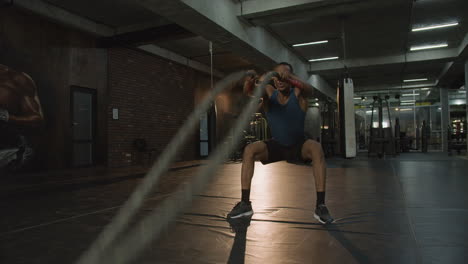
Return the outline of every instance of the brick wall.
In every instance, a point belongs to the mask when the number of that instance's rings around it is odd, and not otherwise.
[[[156,157],[160,155],[166,145],[176,133],[194,108],[194,92],[200,84],[205,83],[209,77],[187,67],[144,52],[125,48],[110,48],[108,54],[109,97],[108,122],[108,165],[112,167],[127,166],[136,162],[139,158],[133,146],[134,139],[143,138],[147,140],[149,148],[157,148]],[[198,133],[194,133],[176,160],[180,161],[198,159]],[[117,108],[119,112],[119,120],[112,120],[112,108]]]

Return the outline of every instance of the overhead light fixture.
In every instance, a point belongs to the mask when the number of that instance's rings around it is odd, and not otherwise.
[[[400,111],[411,111],[414,109],[410,108],[401,108]]]
[[[421,88],[421,90],[430,90],[430,88]]]
[[[305,43],[301,43],[292,45],[294,47],[304,46],[311,45],[321,44],[328,43],[328,40],[322,40],[324,41],[309,42]]]
[[[403,82],[415,82],[422,81],[426,81],[429,79],[425,78],[421,78],[419,79],[411,79],[403,80]]]
[[[410,48],[410,51],[414,51],[421,50],[431,49],[447,47],[449,45],[446,43],[442,43],[444,44],[425,45],[421,46],[414,46]]]
[[[328,57],[324,58],[320,58],[314,59],[310,59],[309,62],[323,61],[328,60],[334,60],[340,58],[338,57]]]
[[[361,97],[354,97],[354,100],[361,100]]]
[[[452,22],[454,23],[440,24],[430,26],[414,28],[411,30],[414,32],[418,31],[422,31],[436,29],[443,28],[447,27],[456,26],[460,23],[457,22]]]
[[[413,94],[402,94],[402,96],[418,96],[419,94],[420,93],[417,93]]]

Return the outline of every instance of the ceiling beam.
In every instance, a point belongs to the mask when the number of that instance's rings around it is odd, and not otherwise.
[[[357,86],[355,87],[355,91],[377,91],[381,90],[396,91],[408,89],[416,89],[427,88],[431,88],[436,86],[435,82],[433,83],[418,84],[412,85],[402,85],[397,83],[391,84],[368,85],[364,86]]]
[[[162,17],[158,17],[157,19],[147,22],[123,26],[117,28],[115,33],[117,34],[121,34],[138,31],[141,31],[166,25],[173,24],[174,23]]]
[[[202,72],[209,74],[211,74],[211,68],[201,63],[175,53],[163,48],[159,47],[155,45],[143,45],[137,48],[150,53],[167,59],[189,67]],[[213,69],[213,75],[219,78],[224,77],[224,73],[218,70]]]
[[[355,0],[293,0],[286,1],[282,0],[253,0],[241,2],[242,6],[240,15],[248,19],[272,15],[284,14],[285,13],[307,9],[315,8],[323,6],[331,5],[342,2],[346,2],[357,1]]]
[[[446,64],[439,75],[437,82],[438,86],[451,88],[455,87],[459,87],[463,82],[464,64],[468,57],[468,31],[464,37],[464,38],[458,48],[458,52],[457,57],[454,61],[448,62]]]
[[[296,64],[298,69],[303,68],[305,73],[308,65],[288,50],[277,40],[262,28],[254,27],[249,27],[241,22],[236,16],[240,5],[228,0],[208,1],[210,0],[175,0],[171,1],[157,0],[138,0],[143,6],[156,13],[207,39],[212,41],[218,46],[222,47],[246,58],[265,70],[270,69],[277,61],[288,60],[292,60],[292,64]]]
[[[157,0],[137,0],[141,5],[154,12],[211,41],[217,46],[224,50],[228,50],[237,55],[244,58],[253,64],[264,70],[270,70],[276,62],[286,61],[292,64],[297,75],[304,79],[308,78],[308,69],[309,65],[306,61],[295,54],[290,48],[285,46],[264,28],[250,26],[242,22],[236,15],[240,12],[241,4],[228,0],[175,0],[171,1]]]
[[[11,5],[29,11],[47,18],[53,21],[59,22],[61,24],[84,31],[92,34],[98,36],[110,36],[116,32],[113,28],[106,25],[97,23],[91,20],[84,18],[59,7],[49,4],[43,1],[31,0],[14,0]]]
[[[343,69],[345,64],[348,69],[371,67],[376,66],[391,65],[427,61],[452,61],[458,56],[458,49],[454,48],[452,49],[444,49],[428,51],[422,51],[407,53],[406,58],[404,54],[392,56],[377,57],[358,59],[352,59],[332,61],[317,62],[311,63],[310,69],[310,73],[318,73],[328,71]]]
[[[239,16],[253,24],[261,26],[268,25],[275,23],[279,23],[288,22],[292,20],[312,20],[331,15],[338,16],[347,15],[359,11],[376,8],[380,9],[400,4],[408,4],[407,0],[378,1],[372,0],[293,0],[289,1],[275,0],[254,0],[250,1],[241,2],[242,7]]]
[[[104,47],[109,47],[123,45],[137,46],[142,45],[160,42],[161,41],[174,40],[188,38],[192,37],[196,37],[197,35],[176,24],[170,24],[153,28],[137,31],[120,34],[109,37],[105,37],[100,39],[100,45]]]

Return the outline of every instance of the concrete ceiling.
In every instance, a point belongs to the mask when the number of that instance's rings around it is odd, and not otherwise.
[[[290,61],[302,76],[309,74],[320,75],[330,87],[336,87],[336,82],[345,74],[344,65],[350,77],[354,79],[355,89],[359,91],[397,89],[407,85],[402,83],[403,78],[429,78],[427,82],[412,84],[422,87],[430,85],[452,88],[458,88],[463,81],[463,63],[468,57],[468,1],[464,0],[304,0],[170,0],[103,0],[99,1],[47,0],[42,1],[26,0],[14,0],[17,5],[37,7],[38,1],[70,12],[69,18],[54,18],[76,27],[87,25],[88,30],[114,41],[137,47],[141,45],[155,45],[210,67],[209,40],[213,42],[214,68],[225,73],[246,68],[269,69],[275,62]],[[412,27],[442,23],[458,21],[459,25],[454,27],[429,31],[411,32]],[[425,51],[410,51],[411,46],[446,42],[449,47]],[[299,47],[291,47],[294,43],[328,40],[327,44]],[[307,59],[339,56],[339,60],[309,63]],[[70,15],[76,16],[78,20],[70,24]]]
[[[45,2],[64,9],[70,12],[84,17],[96,22],[115,28],[123,28],[135,25],[141,25],[148,24],[152,22],[156,22],[156,25],[171,23],[162,17],[156,15],[152,12],[141,6],[126,0],[101,0],[97,1],[91,0],[81,0],[77,1],[63,0],[43,0]]]
[[[440,55],[441,51],[411,52],[409,47],[428,44],[447,43],[449,49],[460,50],[468,31],[468,1],[462,0],[439,1],[435,0],[403,1],[398,0],[390,1],[291,1],[291,5],[283,6],[275,1],[270,5],[266,5],[266,1],[258,0],[243,2],[242,17],[254,25],[266,27],[290,46],[294,44],[325,40],[330,41],[325,44],[298,47],[294,48],[304,60],[337,56],[341,59],[335,61],[310,63],[310,72],[320,74],[333,86],[344,73],[346,64],[350,77],[354,78],[355,90],[386,89],[401,86],[403,79],[418,78],[429,78],[428,84],[438,83],[444,68],[448,62],[460,59],[456,53]],[[429,31],[411,32],[413,26],[423,26],[458,21],[460,26]],[[463,67],[458,67],[452,75],[458,75],[456,79],[463,78]],[[418,59],[412,58],[418,54],[424,54]],[[448,81],[447,86],[452,85]]]

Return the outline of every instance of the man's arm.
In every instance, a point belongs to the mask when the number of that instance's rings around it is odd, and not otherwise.
[[[41,105],[39,99],[37,95],[33,96],[35,97],[25,96],[23,99],[21,105],[21,115],[10,114],[8,122],[20,125],[26,126],[37,127],[43,124],[44,119],[42,110]]]
[[[244,79],[244,83],[243,90],[245,95],[252,97],[254,89],[261,84],[262,81],[264,80],[267,73],[263,74],[262,76],[258,76],[256,72],[252,70],[246,73],[246,78]],[[268,110],[268,102],[273,93],[275,89],[271,84],[266,84],[265,87],[265,93],[263,93],[259,103],[257,111],[260,111],[261,107],[266,113]],[[276,77],[272,77],[272,79],[274,78],[278,78]]]

